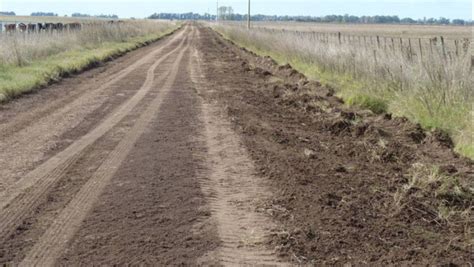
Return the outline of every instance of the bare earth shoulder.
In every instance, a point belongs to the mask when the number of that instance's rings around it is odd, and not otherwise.
[[[188,24],[173,35],[124,56],[101,67],[69,78],[38,92],[0,106],[0,264],[27,265],[253,265],[338,264],[352,263],[359,264],[467,264],[470,260],[469,220],[444,221],[431,209],[436,203],[430,194],[421,195],[403,191],[415,166],[440,166],[439,174],[454,177],[461,183],[474,180],[473,162],[453,154],[449,143],[440,136],[425,133],[406,120],[374,115],[345,107],[328,89],[307,80],[288,66],[278,66],[267,58],[260,58],[225,41],[216,32],[197,24]],[[453,209],[469,209],[473,201],[449,199],[444,204]]]

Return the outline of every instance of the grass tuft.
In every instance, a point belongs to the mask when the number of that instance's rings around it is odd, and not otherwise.
[[[377,98],[362,94],[352,96],[346,98],[346,103],[350,105],[358,106],[364,108],[366,108],[377,114],[381,114],[387,112],[388,108],[387,101]]]

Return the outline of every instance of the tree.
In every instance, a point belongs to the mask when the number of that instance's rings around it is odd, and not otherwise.
[[[452,22],[452,24],[457,25],[465,25],[466,23],[464,20],[460,19],[453,19]]]
[[[252,16],[252,20],[257,21],[296,21],[307,22],[330,23],[359,23],[363,24],[380,23],[385,24],[389,23],[393,24],[397,24],[401,23],[406,24],[442,24],[465,25],[472,25],[473,21],[467,21],[460,19],[451,20],[444,18],[435,19],[433,18],[426,18],[415,20],[411,18],[405,18],[401,19],[397,16],[357,16],[346,14],[342,16],[340,15],[327,15],[322,17],[302,16],[289,16],[265,15],[257,14]],[[148,18],[152,19],[165,19],[188,20],[216,20],[216,15],[205,14],[203,15],[192,13],[177,14],[169,13],[155,13]],[[221,20],[229,20],[242,21],[247,20],[247,15],[235,14],[233,8],[228,6],[221,6],[218,10],[218,18]]]
[[[10,12],[0,11],[0,15],[5,16],[16,16],[15,12]]]
[[[51,12],[35,12],[31,13],[31,16],[58,16],[58,14]]]

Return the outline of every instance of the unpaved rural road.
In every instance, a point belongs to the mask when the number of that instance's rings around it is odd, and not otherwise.
[[[156,44],[131,54],[109,66],[53,87],[75,87],[62,90],[52,87],[41,102],[38,96],[26,101],[29,106],[13,107],[14,119],[5,111],[1,127],[0,236],[0,258],[2,263],[11,262],[26,266],[62,264],[111,264],[248,263],[279,263],[274,254],[261,246],[264,235],[270,226],[265,217],[253,211],[251,206],[254,198],[265,194],[265,187],[255,178],[252,163],[229,123],[212,104],[206,103],[200,95],[205,88],[213,87],[204,78],[201,55],[197,49],[205,32],[189,24],[170,37]]]
[[[361,210],[364,204],[386,211],[392,196],[384,194],[384,189],[369,194],[370,184],[395,187],[396,180],[410,164],[422,159],[455,167],[460,176],[472,176],[472,162],[457,157],[437,139],[430,140],[416,127],[403,120],[367,118],[367,137],[354,141],[343,134],[349,126],[340,118],[355,116],[339,109],[339,100],[323,90],[322,96],[312,96],[323,104],[310,107],[326,113],[312,120],[296,105],[301,99],[285,99],[285,109],[277,105],[285,91],[296,91],[303,78],[286,66],[278,67],[268,59],[259,58],[232,45],[208,28],[194,24],[187,24],[172,35],[97,68],[70,78],[0,107],[0,264],[8,263],[23,266],[130,264],[162,265],[285,265],[302,263],[310,260],[315,263],[375,262],[432,263],[439,259],[462,263],[468,261],[469,251],[461,245],[464,240],[448,238],[457,251],[443,250],[446,245],[428,241],[414,252],[404,251],[418,246],[422,237],[403,238],[404,232],[397,227],[386,229],[391,222],[405,223],[409,216],[403,214],[389,218]],[[384,136],[384,149],[367,141]],[[420,228],[443,234],[443,230],[420,224]],[[389,157],[385,162],[377,161],[380,157]]]

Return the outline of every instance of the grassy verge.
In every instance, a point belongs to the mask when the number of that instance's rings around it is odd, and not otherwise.
[[[80,72],[136,49],[158,40],[174,32],[177,29],[169,29],[168,31],[132,38],[123,42],[106,42],[95,48],[89,48],[85,47],[56,54],[43,59],[36,60],[25,66],[0,65],[0,102],[4,102],[23,94],[45,86],[71,74]]]
[[[404,116],[414,122],[419,123],[427,130],[439,129],[450,134],[456,145],[456,151],[463,155],[474,159],[474,105],[472,99],[464,95],[448,92],[450,96],[448,103],[444,100],[445,88],[439,88],[432,89],[433,85],[441,84],[445,81],[429,84],[420,82],[419,88],[407,90],[397,90],[401,85],[394,84],[394,80],[384,79],[378,79],[364,75],[360,75],[347,71],[348,67],[328,66],[307,54],[301,53],[290,43],[284,48],[285,41],[282,41],[281,49],[273,47],[270,42],[265,42],[256,38],[256,34],[249,36],[244,33],[230,29],[217,27],[216,30],[229,40],[262,56],[270,56],[280,64],[288,63],[311,79],[316,80],[335,88],[339,95],[347,104],[360,106],[371,110],[376,113],[388,112],[398,116]],[[416,82],[416,78],[409,77],[412,87]],[[472,81],[467,78],[468,82]]]

